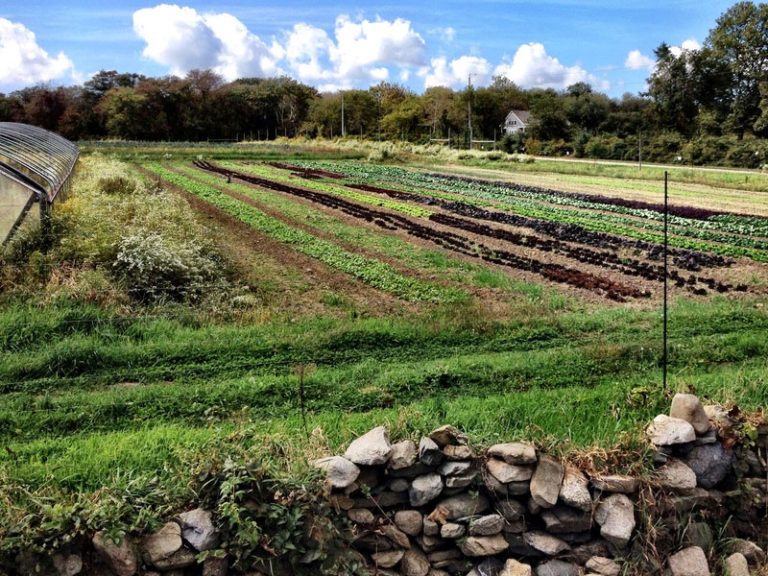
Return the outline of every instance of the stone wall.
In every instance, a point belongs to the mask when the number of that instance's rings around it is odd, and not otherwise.
[[[579,469],[525,443],[498,443],[479,455],[462,432],[449,425],[439,428],[417,442],[406,440],[392,444],[384,427],[376,428],[351,443],[344,455],[320,459],[314,464],[325,471],[333,504],[347,515],[351,546],[368,574],[387,576],[468,576],[669,574],[675,576],[768,574],[765,549],[768,542],[768,424],[750,421],[738,411],[703,405],[694,395],[676,395],[668,415],[658,415],[646,431],[655,466],[642,478]],[[195,554],[219,546],[215,517],[209,512],[197,508],[179,516],[157,533],[118,546],[96,534],[91,542],[105,573],[126,576],[142,573],[222,575],[239,573],[226,558],[211,558],[197,565]],[[57,574],[70,576],[85,572],[79,554],[56,558]],[[269,575],[267,564],[250,576]],[[273,568],[275,574],[289,573]],[[642,454],[625,456],[640,459]]]

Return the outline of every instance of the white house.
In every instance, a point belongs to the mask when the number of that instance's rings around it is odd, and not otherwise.
[[[523,110],[511,110],[504,121],[503,128],[504,133],[509,134],[513,134],[524,131],[530,122],[531,120],[531,115],[529,111]]]

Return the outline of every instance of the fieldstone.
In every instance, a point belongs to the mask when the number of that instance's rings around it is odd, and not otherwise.
[[[396,443],[391,446],[392,450],[387,465],[388,469],[393,470],[399,470],[407,468],[414,465],[417,460],[417,449],[415,443],[411,440],[406,440]]]
[[[437,474],[432,473],[417,477],[413,482],[409,490],[409,497],[411,505],[415,507],[419,507],[424,505],[438,497],[443,489],[443,484],[441,476]]]
[[[437,444],[430,437],[422,437],[418,448],[419,461],[426,466],[435,467],[441,464],[444,458],[444,455]]]
[[[697,446],[692,449],[686,458],[687,465],[693,470],[696,475],[698,485],[706,489],[710,489],[714,487],[727,477],[730,473],[733,460],[733,453],[725,449],[721,443]]]
[[[595,515],[595,520],[601,528],[600,533],[603,538],[621,549],[628,544],[635,526],[634,510],[632,502],[623,494],[613,494],[601,502],[597,508]]]
[[[455,540],[460,538],[464,536],[466,532],[466,528],[464,525],[456,523],[449,522],[442,525],[440,529],[440,535],[442,538]]]
[[[440,465],[437,471],[440,474],[444,476],[459,476],[468,472],[472,467],[472,461],[448,461]]]
[[[454,444],[463,445],[467,444],[467,436],[451,425],[445,425],[433,431],[429,434],[429,438],[435,442],[438,446],[443,447]]]
[[[537,566],[536,571],[536,576],[579,576],[580,572],[579,567],[571,563],[558,560],[551,560]]]
[[[487,460],[486,465],[488,472],[500,482],[503,484],[507,484],[511,482],[522,482],[530,480],[534,473],[534,467],[530,465],[522,465],[510,464],[498,459],[492,458]]]
[[[486,556],[491,556],[502,552],[508,548],[509,544],[503,536],[498,534],[493,536],[469,536],[460,543],[460,549],[465,556],[475,557]]]
[[[669,557],[668,562],[670,571],[672,576],[710,576],[710,572],[706,556],[703,550],[698,547],[690,547],[684,549]]]
[[[509,464],[515,464],[519,465],[534,464],[537,462],[537,456],[535,448],[528,444],[517,442],[497,444],[490,447],[487,452],[489,456],[500,459]]]
[[[427,557],[431,565],[438,568],[444,567],[451,561],[461,558],[461,553],[457,548],[453,547],[452,548],[433,552],[427,555]]]
[[[355,500],[355,507],[362,508],[389,508],[404,504],[409,502],[409,494],[402,492],[398,492],[384,491],[369,498],[363,498]]]
[[[682,492],[692,491],[697,485],[697,480],[696,473],[687,465],[683,462],[677,459],[669,459],[667,463],[656,470],[657,480],[662,487],[672,490]]]
[[[461,518],[480,514],[489,509],[489,503],[487,498],[483,495],[478,493],[472,494],[466,492],[461,494],[447,498],[441,501],[432,514],[442,517],[446,520],[453,520]]]
[[[687,546],[697,546],[705,550],[711,549],[714,544],[714,534],[708,522],[691,522],[685,531],[682,545]]]
[[[398,564],[401,561],[405,554],[405,550],[392,550],[372,554],[371,558],[376,566],[382,568],[391,568]]]
[[[385,536],[392,542],[398,546],[405,549],[410,548],[411,544],[408,536],[393,524],[386,524],[380,528],[381,533]]]
[[[340,456],[331,456],[314,461],[315,466],[325,471],[327,479],[333,488],[340,489],[346,488],[354,484],[360,473],[360,469],[352,462],[345,458]]]
[[[78,554],[55,554],[52,560],[58,576],[75,576],[81,573],[83,566],[82,557]]]
[[[502,500],[497,503],[495,508],[498,513],[501,514],[506,521],[511,523],[523,519],[526,510],[524,505],[518,501],[509,499],[511,500]]]
[[[599,538],[577,546],[574,546],[569,554],[569,559],[584,566],[588,560],[594,557],[609,557],[609,546],[607,542]]]
[[[533,571],[531,565],[525,564],[511,558],[506,560],[504,567],[498,576],[532,576]]]
[[[423,534],[416,539],[419,546],[425,553],[430,553],[444,547],[451,542],[443,539],[438,536],[430,536]]]
[[[479,563],[474,569],[477,576],[498,576],[499,572],[503,569],[504,563],[502,560],[494,557],[488,557]]]
[[[499,533],[503,530],[505,522],[504,517],[499,514],[489,514],[472,520],[469,527],[469,532],[470,536],[491,536]]]
[[[523,541],[531,548],[548,556],[555,556],[570,549],[570,546],[565,542],[545,532],[537,531],[531,531],[523,534]]]
[[[530,489],[532,498],[535,503],[543,508],[551,508],[556,504],[564,476],[564,468],[562,464],[550,456],[544,455],[539,458],[538,464],[531,480]]]
[[[353,541],[353,546],[356,550],[367,553],[371,553],[396,549],[396,545],[388,538],[382,534],[375,532],[365,531]]]
[[[388,486],[391,491],[396,492],[407,492],[410,486],[410,482],[404,478],[395,478],[389,482]]]
[[[159,570],[163,572],[166,576],[169,571],[179,570],[196,564],[196,553],[192,550],[185,548],[181,548],[168,557],[159,558],[154,562],[154,566]]]
[[[748,540],[740,539],[732,539],[728,548],[731,553],[740,553],[746,558],[749,564],[758,565],[763,565],[766,561],[766,553],[756,544]]]
[[[725,576],[750,576],[748,563],[746,557],[742,554],[737,552],[727,557],[724,562],[725,572]]]
[[[702,404],[697,396],[690,394],[675,394],[672,400],[670,410],[670,417],[684,420],[690,423],[693,427],[696,433],[700,435],[706,433],[710,428],[709,420]]]
[[[695,445],[700,445],[713,444],[717,442],[717,430],[711,429],[703,434],[696,437]]]
[[[413,510],[402,510],[395,513],[394,520],[396,526],[404,533],[411,536],[417,536],[422,532],[423,520],[423,516],[419,511]]]
[[[401,572],[403,576],[427,576],[430,569],[430,565],[428,560],[422,551],[414,547],[405,552],[400,562]]]
[[[213,549],[217,547],[220,539],[218,530],[215,527],[212,520],[212,512],[200,508],[199,508],[180,514],[182,532],[182,538],[187,542],[196,550],[200,552]]]
[[[416,462],[414,465],[401,469],[387,469],[387,475],[393,478],[411,479],[424,474],[431,472],[432,468],[420,462]]]
[[[588,532],[592,526],[592,520],[591,513],[560,505],[556,507],[542,511],[541,517],[545,524],[546,530],[553,534],[563,534]]]
[[[587,561],[586,568],[597,574],[604,576],[618,576],[621,572],[621,567],[618,563],[611,559],[606,557],[594,556]]]
[[[692,425],[688,422],[679,418],[674,418],[664,415],[658,415],[648,427],[646,432],[654,446],[669,446],[693,442],[696,438],[696,434]]]
[[[228,572],[228,560],[225,558],[210,557],[203,560],[202,576],[227,576]]]
[[[584,511],[590,511],[592,508],[592,501],[588,486],[588,481],[585,475],[579,470],[573,466],[568,466],[565,472],[559,495],[560,501],[569,506],[577,508]]]
[[[465,488],[471,485],[476,477],[474,473],[471,472],[467,474],[462,476],[449,476],[444,478],[445,487],[449,489],[458,489]]]
[[[423,535],[433,537],[439,536],[440,526],[437,522],[433,520],[428,517],[424,517],[423,522]]]
[[[506,485],[508,496],[525,496],[529,495],[530,491],[530,481],[524,481],[522,482],[511,482]]]
[[[355,500],[346,496],[333,494],[331,497],[331,501],[334,505],[338,509],[347,511],[355,506]]]
[[[343,456],[357,465],[374,466],[385,464],[388,460],[392,451],[392,447],[389,441],[389,436],[387,430],[382,425],[371,430],[351,443]]]
[[[450,573],[440,569],[432,568],[431,568],[427,576],[451,576]]]
[[[156,564],[170,557],[182,547],[181,526],[175,522],[168,522],[160,530],[144,539],[142,547],[145,556],[150,564],[160,567]]]
[[[507,485],[502,483],[487,470],[487,463],[481,468],[481,475],[483,483],[487,489],[491,494],[501,498],[507,497],[508,493]]]
[[[351,521],[357,524],[371,524],[375,522],[375,517],[373,513],[369,509],[357,508],[353,508],[346,513]]]
[[[112,540],[105,538],[103,532],[97,532],[92,539],[92,543],[96,551],[102,558],[111,570],[118,576],[132,576],[138,571],[138,559],[133,549],[130,544],[129,539],[124,537],[120,540],[119,544],[115,544]]]
[[[446,459],[454,461],[465,460],[472,460],[475,456],[474,452],[471,447],[464,445],[448,445],[443,447],[442,451]]]
[[[628,476],[618,475],[605,475],[591,478],[591,483],[594,489],[600,492],[609,493],[631,494],[636,492],[639,488],[640,482],[637,478],[633,478]]]

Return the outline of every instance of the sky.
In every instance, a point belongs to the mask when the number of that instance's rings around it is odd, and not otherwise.
[[[81,84],[102,69],[156,76],[171,74],[182,76],[192,69],[213,69],[229,81],[239,78],[287,75],[324,91],[368,87],[383,81],[404,85],[419,93],[432,86],[465,87],[470,80],[474,86],[488,85],[494,76],[505,76],[523,88],[552,88],[559,90],[580,81],[612,97],[643,92],[654,65],[654,49],[664,42],[681,50],[701,46],[718,19],[736,0],[468,0],[394,0],[385,4],[366,0],[326,2],[319,0],[281,0],[275,3],[258,0],[190,0],[175,4],[126,0],[0,0],[0,93],[40,84],[55,86]]]

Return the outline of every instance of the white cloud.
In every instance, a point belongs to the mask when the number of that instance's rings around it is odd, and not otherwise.
[[[422,69],[420,74],[425,77],[425,88],[440,86],[456,88],[466,86],[471,73],[473,84],[477,85],[487,83],[488,77],[491,67],[490,63],[483,58],[472,56],[463,56],[449,62],[443,57],[431,59],[431,69]]]
[[[35,34],[22,24],[13,22],[0,17],[0,82],[0,86],[7,86],[12,89],[66,77],[74,77],[74,69],[72,61],[63,53],[59,53],[55,58],[51,56],[37,44]]]
[[[579,66],[566,67],[558,59],[548,55],[542,43],[528,43],[520,46],[511,61],[504,62],[495,69],[494,74],[507,77],[519,86],[526,88],[544,88],[563,89],[577,82],[593,82],[597,80]]]
[[[170,68],[173,74],[183,74],[193,69],[212,69],[228,80],[246,76],[263,76],[278,73],[277,62],[282,56],[282,49],[278,46],[269,47],[260,39],[248,31],[244,24],[230,14],[201,14],[192,8],[163,4],[157,6],[136,11],[133,16],[134,30],[147,44],[143,52],[144,56]]]
[[[685,52],[699,50],[701,47],[699,43],[694,39],[688,39],[683,42],[680,46],[674,46],[670,48],[672,54],[678,57]]]
[[[629,52],[624,64],[626,68],[633,70],[640,70],[644,69],[651,70],[655,67],[655,60],[648,56],[642,54],[640,50],[633,50]]]

